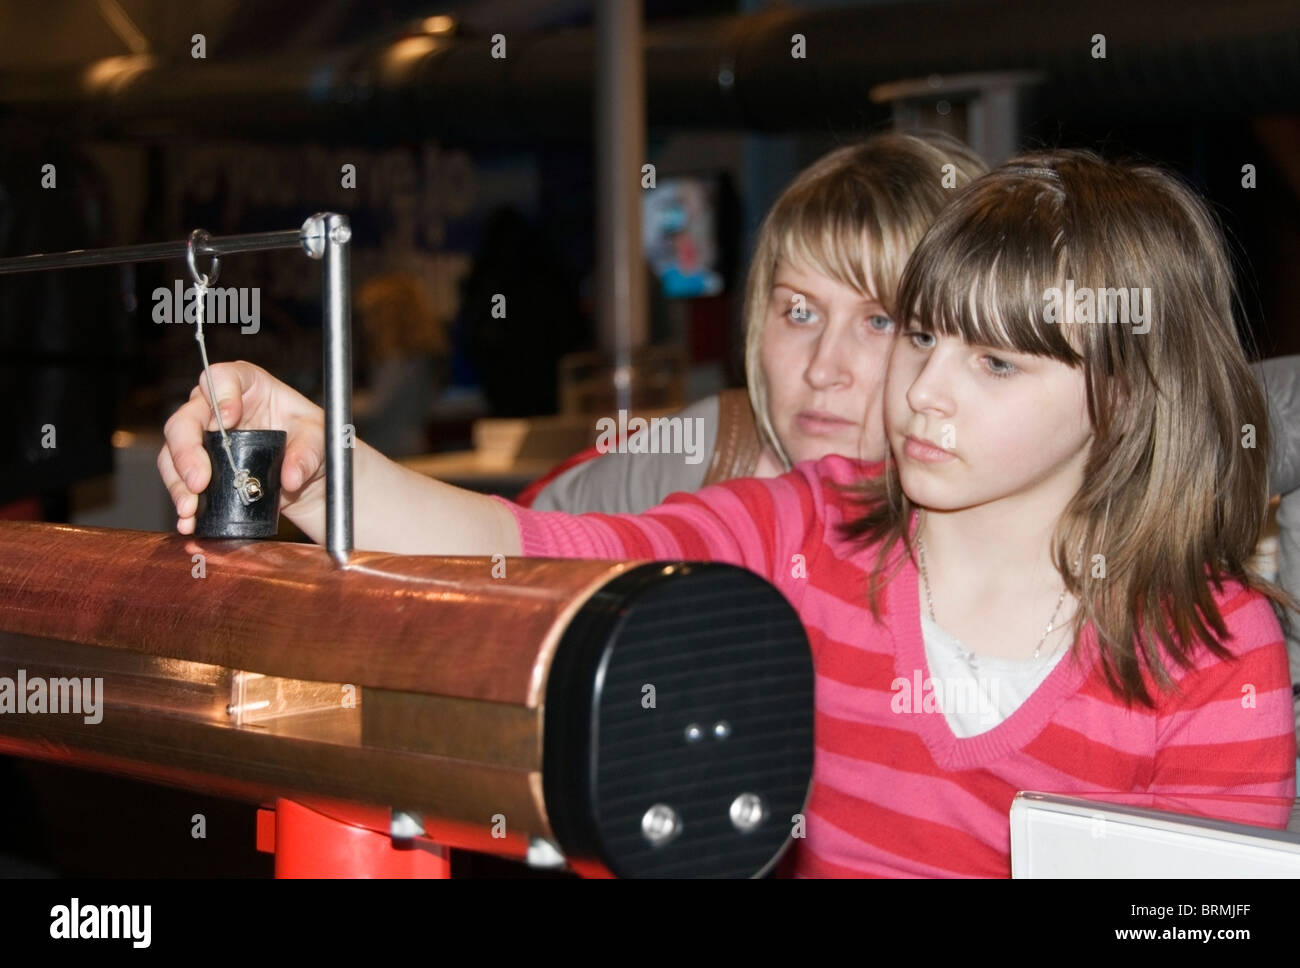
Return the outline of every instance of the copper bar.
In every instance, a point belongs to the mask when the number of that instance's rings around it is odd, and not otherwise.
[[[423,557],[356,551],[346,566],[337,568],[323,547],[305,544],[200,539],[172,534],[0,521],[0,630],[292,678],[537,706],[548,656],[563,625],[593,591],[637,563],[519,558],[504,561],[506,578],[494,578],[492,558]],[[203,555],[204,578],[196,577],[196,555]]]
[[[812,765],[813,671],[805,632],[788,600],[749,570],[713,563],[419,557],[355,551],[343,568],[315,545],[188,538],[179,535],[0,521],[0,751],[265,803],[282,797],[319,805],[385,833],[389,809],[411,816],[435,842],[565,864],[583,873],[634,876],[754,876],[774,864],[790,835],[787,819],[805,808]]]
[[[543,815],[535,773],[460,760],[366,747],[358,741],[359,731],[339,722],[297,723],[297,732],[314,732],[314,738],[303,738],[286,729],[219,728],[123,708],[105,717],[106,728],[89,727],[65,717],[1,716],[0,752],[117,774],[256,803],[285,796],[309,802],[315,795],[352,804],[393,804],[441,820],[447,829],[459,828],[459,835],[447,834],[444,844],[482,850],[495,848],[491,838],[493,816],[504,816],[508,830],[545,837],[553,836]],[[386,830],[386,808],[375,812],[376,829]]]
[[[314,545],[194,539],[177,535],[0,521],[0,676],[23,667],[31,678],[73,674],[105,677],[106,722],[90,727],[77,718],[43,717],[38,721],[0,716],[0,749],[81,766],[112,764],[115,771],[212,793],[252,799],[318,794],[348,801],[392,804],[485,831],[498,813],[538,836],[551,837],[537,780],[541,765],[540,696],[548,658],[564,622],[591,592],[630,566],[620,562],[415,557],[355,551],[346,567],[337,568],[325,550]],[[314,707],[327,691],[355,686],[357,707],[323,715],[307,713],[238,736],[228,713],[232,681],[247,669],[273,679],[262,687],[309,696]],[[368,735],[363,739],[361,713],[374,703]]]

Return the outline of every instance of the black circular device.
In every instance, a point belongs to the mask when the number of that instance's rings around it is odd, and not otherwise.
[[[230,454],[228,458],[219,431],[205,431],[204,444],[211,463],[210,485],[198,496],[195,536],[212,538],[273,538],[278,532],[281,467],[287,440],[287,432],[274,430],[229,430]]]
[[[772,867],[790,838],[795,815],[804,809],[813,765],[814,672],[806,634],[797,614],[779,590],[748,570],[716,563],[653,563],[637,567],[611,581],[590,598],[566,629],[550,669],[546,692],[543,775],[547,810],[561,850],[567,857],[595,861],[619,877],[754,877]]]

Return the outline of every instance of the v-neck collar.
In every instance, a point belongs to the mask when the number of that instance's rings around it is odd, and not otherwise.
[[[955,770],[982,768],[1011,753],[1021,750],[1042,732],[1066,698],[1076,692],[1087,677],[1085,656],[1090,654],[1095,631],[1088,623],[1075,646],[1076,655],[1066,655],[1018,709],[992,729],[965,738],[954,735],[942,711],[918,714],[917,731],[940,769]],[[893,637],[896,675],[911,683],[915,671],[920,669],[923,682],[931,677],[921,626],[918,571],[910,557],[900,548],[899,552],[904,558],[901,569],[889,583],[887,594],[890,633]]]

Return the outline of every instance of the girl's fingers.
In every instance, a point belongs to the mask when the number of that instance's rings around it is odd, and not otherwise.
[[[324,461],[323,447],[324,443],[323,428],[316,422],[300,420],[295,422],[290,434],[281,475],[285,491],[296,492],[315,476]]]
[[[192,395],[189,401],[172,414],[163,427],[169,458],[179,478],[196,494],[206,488],[210,474],[210,464],[203,443],[204,427],[210,411],[206,398]]]
[[[169,448],[165,445],[160,451],[157,461],[157,465],[164,484],[172,499],[178,515],[178,526],[188,519],[192,525],[197,509],[197,494],[189,489],[186,483],[176,471]]]
[[[211,366],[212,383],[215,387],[217,402],[221,409],[221,418],[227,430],[237,427],[243,415],[243,395],[246,388],[243,384],[244,371],[238,363],[224,363]],[[210,404],[208,380],[201,370],[198,380],[198,387],[204,400]],[[213,405],[211,414],[206,423],[209,430],[218,430],[214,407]]]

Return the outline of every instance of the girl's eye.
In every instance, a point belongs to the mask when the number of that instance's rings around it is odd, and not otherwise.
[[[868,325],[873,331],[885,333],[892,331],[894,327],[894,321],[888,316],[881,314],[874,314],[867,319]]]
[[[933,334],[915,330],[904,333],[904,337],[910,341],[915,348],[922,349],[929,349],[934,347],[935,341]]]
[[[1014,364],[993,356],[986,355],[984,358],[989,363],[988,370],[989,374],[997,378],[1006,378],[1017,372],[1017,368]]]
[[[806,305],[795,304],[789,309],[785,315],[794,322],[799,323],[806,323],[815,321],[817,317],[815,313],[808,309]]]

